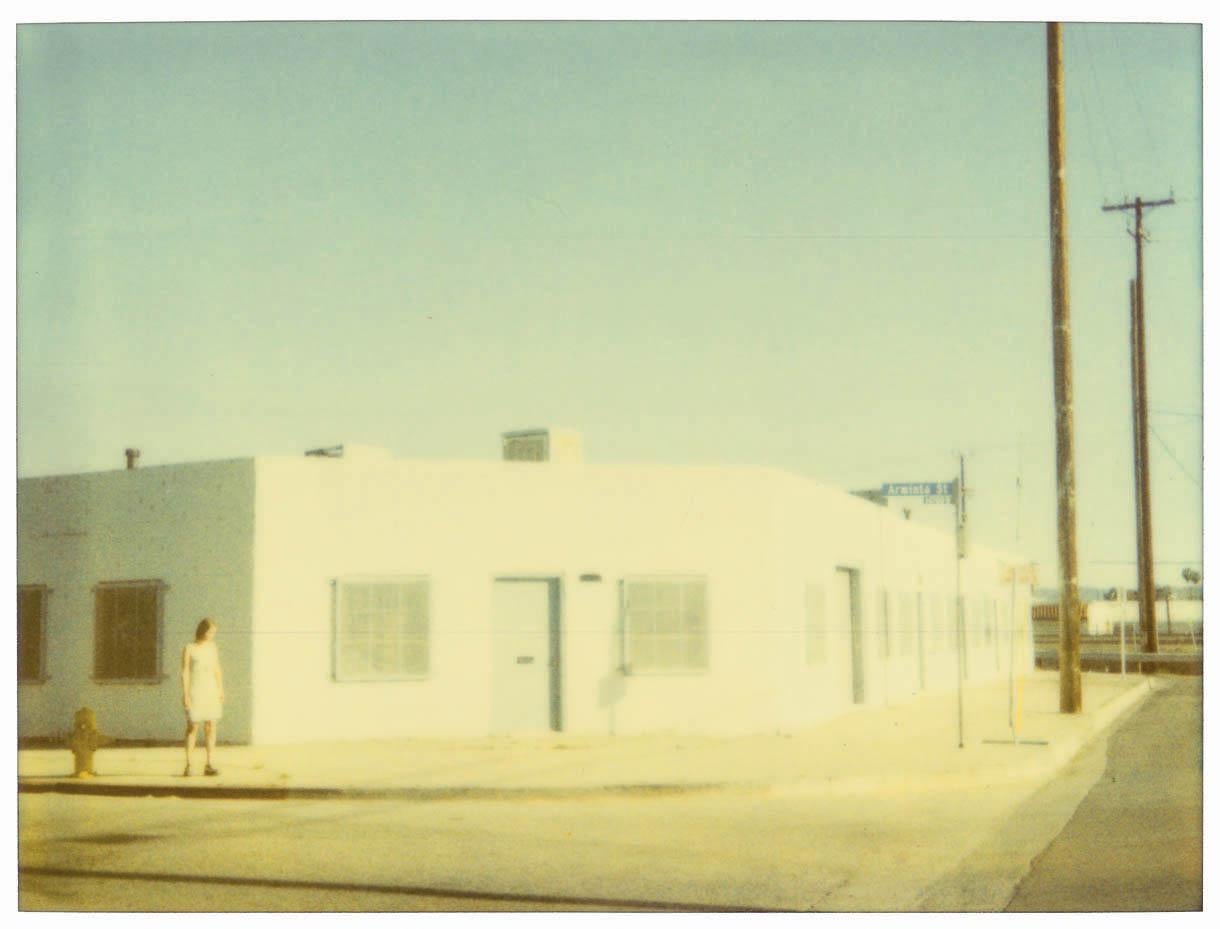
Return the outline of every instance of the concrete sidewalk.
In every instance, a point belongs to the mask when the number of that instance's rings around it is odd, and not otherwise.
[[[1058,713],[1058,674],[1036,671],[1018,682],[1018,743],[1009,724],[1010,693],[1007,681],[965,688],[964,748],[958,748],[957,693],[925,695],[898,705],[857,708],[840,717],[802,731],[734,737],[680,735],[491,737],[479,739],[416,739],[253,746],[220,746],[214,759],[221,775],[184,777],[182,747],[106,748],[96,752],[96,778],[72,779],[72,755],[65,749],[26,749],[18,752],[19,790],[109,795],[254,798],[395,797],[406,799],[561,797],[611,793],[639,794],[724,789],[833,794],[942,790],[1046,779],[1068,762],[1090,739],[1149,694],[1156,680],[1135,675],[1084,674],[1084,713],[1072,716]],[[202,770],[203,750],[196,753],[196,770]]]

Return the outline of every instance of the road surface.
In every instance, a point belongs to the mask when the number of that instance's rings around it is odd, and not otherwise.
[[[1202,682],[1200,678],[1162,678],[1167,687],[1159,690],[1110,737],[1105,771],[1060,834],[1036,860],[1007,907],[1007,911],[1194,911],[1202,909]]]

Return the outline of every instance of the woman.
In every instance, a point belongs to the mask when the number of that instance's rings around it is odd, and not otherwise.
[[[204,726],[206,753],[205,775],[214,776],[220,772],[211,764],[216,741],[217,722],[221,717],[224,698],[222,673],[217,648],[214,641],[217,626],[210,618],[205,618],[197,625],[195,641],[184,648],[181,668],[183,703],[187,718],[185,741],[186,763],[184,776],[191,776],[191,757],[200,721]]]

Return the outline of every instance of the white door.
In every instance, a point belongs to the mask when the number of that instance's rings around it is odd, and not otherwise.
[[[552,680],[557,678],[558,649],[552,647],[553,632],[556,622],[553,580],[496,580],[493,585],[492,618],[492,691],[491,732],[496,733],[546,732],[554,727]]]
[[[851,661],[851,694],[853,703],[865,703],[865,672],[863,631],[860,612],[858,571],[841,567],[836,569],[834,585],[832,589],[832,628],[850,630]]]

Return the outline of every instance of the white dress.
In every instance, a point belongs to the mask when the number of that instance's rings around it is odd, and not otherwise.
[[[217,649],[213,642],[202,642],[188,645],[190,681],[189,690],[190,704],[189,717],[191,722],[201,722],[219,720],[222,715],[222,705],[216,672],[219,661]]]

